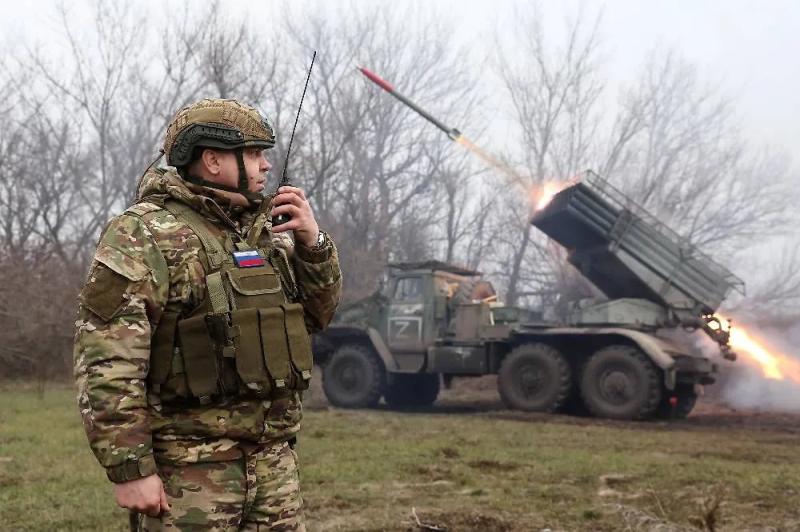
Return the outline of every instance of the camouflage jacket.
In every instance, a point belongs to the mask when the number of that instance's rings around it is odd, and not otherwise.
[[[140,214],[160,210],[165,199],[173,198],[198,210],[223,230],[246,234],[260,213],[267,213],[269,199],[256,212],[223,205],[204,189],[185,182],[172,170],[155,169],[144,175],[136,204],[109,222],[101,237],[80,299],[75,338],[74,369],[79,391],[78,400],[83,422],[92,450],[112,481],[121,482],[155,473],[155,461],[174,463],[224,460],[241,457],[246,447],[288,440],[300,429],[301,397],[296,391],[274,400],[229,399],[204,406],[168,407],[147,384],[151,338],[165,309],[190,311],[206,298],[205,273],[199,257],[202,247],[187,225],[170,214],[147,223]],[[321,330],[331,319],[341,294],[341,277],[336,250],[332,242],[320,251],[293,245],[289,237],[272,233],[268,222],[260,236],[287,250],[300,291],[308,330]],[[107,280],[99,287],[98,279]]]

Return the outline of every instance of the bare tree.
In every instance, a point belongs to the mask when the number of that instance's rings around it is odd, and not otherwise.
[[[86,250],[112,212],[123,203],[125,190],[129,190],[130,175],[119,168],[118,153],[127,139],[118,138],[115,134],[120,131],[119,124],[123,120],[120,110],[124,95],[127,73],[139,66],[140,43],[143,39],[144,20],[132,13],[130,6],[119,4],[96,3],[95,10],[94,42],[86,42],[86,36],[77,34],[66,5],[58,7],[65,36],[66,57],[53,57],[49,50],[36,49],[29,52],[26,63],[29,70],[41,83],[43,90],[33,91],[28,97],[30,107],[42,106],[42,111],[58,114],[73,121],[73,129],[76,134],[70,141],[90,155],[81,171],[85,185],[80,190],[82,203],[87,209],[85,223],[75,239],[78,247]]]
[[[0,251],[4,260],[12,261],[24,254],[40,214],[39,210],[30,208],[31,199],[27,193],[26,186],[31,180],[30,165],[26,164],[28,157],[25,133],[19,117],[13,110],[17,107],[4,108],[0,115],[5,125],[0,131],[0,226],[2,230],[0,234]],[[15,92],[8,82],[4,84],[3,91],[11,100]]]
[[[796,214],[790,207],[799,199],[790,184],[791,174],[787,159],[768,149],[754,150],[739,134],[732,103],[721,96],[719,90],[702,84],[694,68],[671,52],[653,52],[636,82],[624,90],[614,119],[602,121],[598,101],[602,88],[596,72],[597,24],[586,26],[581,15],[569,28],[566,45],[556,52],[546,47],[538,21],[521,23],[531,29],[515,42],[526,42],[526,56],[533,64],[521,67],[500,61],[499,68],[523,144],[521,178],[535,193],[537,185],[548,179],[563,180],[585,167],[596,167],[624,192],[686,238],[687,244],[727,258],[729,265],[739,251],[758,238],[768,238],[796,222]],[[591,288],[566,264],[563,250],[549,250],[528,224],[530,198],[508,198],[506,202],[516,206],[495,223],[508,231],[497,235],[500,261],[493,272],[507,281],[508,301],[515,302],[521,295],[534,296],[541,303],[592,294]],[[607,134],[601,126],[605,121],[613,125]]]
[[[62,309],[72,307],[80,274],[75,266],[75,248],[71,233],[76,228],[67,218],[69,209],[77,209],[78,189],[72,185],[81,175],[75,163],[81,157],[71,141],[74,137],[72,122],[61,117],[45,115],[40,107],[27,108],[17,77],[12,76],[0,82],[5,88],[4,94],[13,105],[0,110],[0,118],[5,126],[0,132],[0,217],[2,224],[0,235],[0,299],[6,303],[0,309],[0,377],[35,376],[40,383],[64,370],[69,352],[71,314]]]
[[[398,83],[398,88],[448,123],[461,127],[478,145],[485,134],[475,74],[466,67],[475,50],[459,48],[435,16],[410,28],[402,21],[422,18],[411,8],[371,9],[353,5],[345,24],[330,9],[296,20],[284,12],[268,34],[214,2],[195,10],[169,10],[169,24],[146,23],[128,4],[93,3],[95,26],[79,35],[66,6],[60,8],[63,36],[47,46],[29,48],[24,60],[0,60],[0,118],[5,126],[0,130],[0,299],[22,299],[30,305],[30,320],[22,323],[17,312],[0,308],[0,366],[43,376],[69,344],[69,313],[92,246],[104,223],[133,199],[138,178],[157,153],[166,124],[180,107],[201,97],[236,97],[259,106],[276,124],[278,144],[273,157],[276,179],[286,163],[286,149],[311,50],[320,50],[295,140],[289,176],[307,191],[322,225],[331,230],[339,245],[348,299],[370,293],[387,261],[440,258],[484,270],[505,288],[509,304],[531,299],[558,310],[562,301],[592,294],[592,289],[566,262],[565,252],[530,227],[529,216],[541,186],[592,166],[698,246],[735,261],[748,243],[793,227],[795,197],[788,160],[768,149],[755,150],[738,134],[733,105],[714,88],[704,86],[694,68],[672,53],[653,52],[636,82],[622,93],[618,108],[600,107],[599,20],[581,13],[568,24],[564,44],[554,48],[536,11],[518,13],[512,55],[503,43],[496,65],[520,147],[495,160],[484,152],[479,160],[359,75],[353,67],[359,63]],[[793,308],[800,292],[800,268],[796,249],[776,264],[773,276],[745,304],[758,309]],[[58,263],[59,275],[53,277],[51,263]],[[46,154],[32,164],[31,154]]]
[[[597,74],[599,37],[598,32],[599,17],[588,22],[583,11],[568,25],[566,41],[562,49],[553,51],[546,42],[542,20],[535,11],[518,14],[513,37],[516,51],[524,58],[519,65],[504,58],[511,54],[504,54],[497,60],[497,69],[512,107],[513,122],[521,137],[520,169],[505,204],[510,206],[498,223],[508,231],[499,237],[498,266],[494,273],[501,275],[506,284],[506,300],[514,305],[522,295],[540,295],[536,284],[549,273],[539,266],[544,241],[534,232],[529,222],[532,198],[546,181],[570,176],[586,165],[593,153],[593,141],[597,127],[596,104],[602,87]]]
[[[407,108],[364,79],[355,71],[356,59],[387,78],[403,80],[402,90],[439,115],[454,116],[453,109],[470,101],[471,96],[459,50],[449,46],[449,36],[432,22],[425,24],[411,36],[408,29],[397,23],[409,14],[395,8],[378,12],[355,10],[344,29],[334,31],[331,18],[323,13],[313,17],[301,26],[288,26],[289,34],[301,51],[317,45],[326,52],[320,59],[318,77],[309,89],[310,105],[301,142],[302,163],[300,167],[321,217],[339,238],[346,285],[350,287],[349,296],[353,297],[370,292],[387,259],[408,258],[428,254],[436,237],[430,225],[430,196],[444,170],[443,164],[459,152],[457,147]],[[412,232],[414,239],[425,241],[410,248]]]
[[[780,252],[778,256],[767,261],[753,261],[759,269],[766,272],[760,279],[748,287],[747,296],[727,306],[726,310],[736,316],[747,316],[750,321],[766,324],[772,321],[776,322],[797,321],[800,316],[800,243],[795,242]]]
[[[690,243],[707,250],[731,253],[745,244],[774,232],[796,217],[791,208],[798,198],[789,183],[789,167],[785,158],[766,149],[754,151],[739,135],[732,104],[713,88],[703,87],[694,68],[671,52],[657,53],[652,53],[637,84],[625,94],[612,139],[610,152],[603,166],[609,177],[658,218],[685,236]]]

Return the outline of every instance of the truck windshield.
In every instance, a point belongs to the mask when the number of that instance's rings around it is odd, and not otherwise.
[[[395,290],[394,299],[402,301],[415,300],[420,299],[422,294],[422,279],[419,277],[408,277],[404,278],[398,279]]]

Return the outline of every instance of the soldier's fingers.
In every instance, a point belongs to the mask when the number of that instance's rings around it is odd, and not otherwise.
[[[279,188],[277,192],[282,193],[290,192],[298,195],[301,199],[305,200],[306,198],[304,191],[300,188],[288,185],[284,185]]]
[[[161,512],[161,502],[160,493],[154,497],[148,496],[145,509],[145,513],[152,517],[157,517]]]
[[[288,204],[285,204],[274,207],[271,211],[271,216],[273,217],[280,214],[287,214],[293,218],[297,216],[301,213],[301,209],[294,205]]]
[[[170,511],[170,507],[167,498],[165,491],[162,486],[160,494],[160,509],[163,511]]]
[[[305,199],[298,195],[290,193],[282,193],[284,194],[279,194],[274,198],[273,203],[274,205],[289,204],[293,204],[299,206],[307,203]]]
[[[136,512],[145,514],[153,516],[153,507],[148,501],[141,500],[128,506],[128,508]]]
[[[302,227],[302,223],[295,218],[291,218],[293,219],[288,222],[272,228],[274,233],[279,233],[287,231],[293,231],[298,229]]]

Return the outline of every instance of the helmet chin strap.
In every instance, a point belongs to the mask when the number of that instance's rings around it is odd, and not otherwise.
[[[233,150],[237,161],[238,173],[238,186],[234,187],[215,182],[186,173],[184,169],[179,169],[180,175],[187,181],[191,183],[206,187],[242,195],[250,206],[258,205],[263,199],[263,196],[255,192],[249,191],[249,182],[244,162],[243,153],[243,148],[237,148]]]
[[[236,148],[234,151],[236,156],[239,175],[238,191],[248,202],[251,207],[260,204],[263,198],[263,196],[255,192],[251,192],[249,189],[249,181],[244,162],[243,154],[244,148]]]

